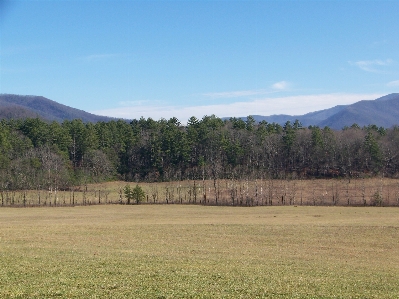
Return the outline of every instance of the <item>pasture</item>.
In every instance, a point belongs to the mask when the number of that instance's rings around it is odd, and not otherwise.
[[[138,183],[145,193],[144,204],[190,204],[236,206],[274,206],[285,205],[338,206],[399,206],[399,179],[377,178],[354,179],[343,178],[339,179],[287,180],[267,180],[263,179],[251,180],[191,180],[154,183]],[[32,190],[22,190],[16,191],[4,189],[0,191],[0,206],[68,206],[106,204],[126,204],[126,199],[123,192],[124,187],[128,184],[133,188],[136,184],[119,181],[77,186],[72,187],[68,190],[59,191],[55,188]]]
[[[239,207],[188,205],[95,205],[70,207],[0,208],[0,298],[399,298],[399,209],[394,207],[342,207],[300,206]]]

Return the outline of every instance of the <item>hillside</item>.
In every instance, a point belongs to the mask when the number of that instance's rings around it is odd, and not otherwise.
[[[327,126],[339,130],[346,126],[350,126],[355,123],[361,126],[365,126],[372,124],[388,128],[399,124],[399,93],[393,93],[374,100],[368,101],[360,101],[350,105],[339,105],[331,108],[313,112],[302,115],[273,115],[269,116],[253,115],[254,119],[258,122],[264,120],[270,123],[276,122],[282,125],[288,121],[294,122],[297,118],[304,126],[314,125],[322,127]],[[41,96],[29,96],[6,94],[0,94],[0,119],[18,119],[31,117],[38,117],[45,120],[62,122],[64,120],[80,119],[84,122],[110,121],[115,118],[96,115],[74,108],[61,104]]]
[[[84,111],[61,104],[41,96],[28,96],[8,94],[0,94],[0,119],[18,119],[32,117],[38,117],[45,120],[62,122],[64,120],[80,119],[84,122],[88,122],[109,121],[115,118],[95,115]]]
[[[335,129],[340,129],[345,126],[349,126],[356,123],[360,126],[366,126],[370,124],[374,124],[378,126],[387,127],[391,127],[399,124],[399,94],[392,94],[370,101],[361,101],[347,106],[339,112],[320,122],[318,125],[323,126],[328,126]]]
[[[275,122],[283,125],[288,121],[292,121],[299,120],[302,124],[304,126],[314,125],[322,127],[327,126],[339,130],[346,126],[350,126],[356,122],[359,126],[365,126],[372,124],[388,128],[399,124],[399,93],[393,93],[374,100],[366,101],[360,101],[350,105],[339,105],[331,108],[313,112],[302,115],[274,115],[268,116],[252,115],[257,122],[264,120],[270,123]],[[246,117],[242,117],[241,118],[246,119]]]
[[[347,107],[344,105],[339,105],[332,108],[322,110],[308,113],[303,115],[275,115],[267,116],[253,115],[254,119],[259,122],[264,120],[270,123],[274,122],[282,125],[288,121],[294,122],[295,120],[299,120],[303,126],[316,125],[322,121],[338,113]]]

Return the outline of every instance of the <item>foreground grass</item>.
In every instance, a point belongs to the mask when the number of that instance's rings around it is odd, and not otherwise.
[[[166,205],[148,206],[112,206],[13,209],[9,208],[0,209],[0,298],[250,298],[398,298],[399,290],[399,208],[301,207],[267,207],[245,208]]]

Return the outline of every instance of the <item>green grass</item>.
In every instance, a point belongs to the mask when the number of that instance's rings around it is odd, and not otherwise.
[[[212,207],[182,205],[130,206],[109,205],[101,206],[51,208],[0,208],[0,298],[399,298],[399,208],[302,207],[258,207],[254,208]]]

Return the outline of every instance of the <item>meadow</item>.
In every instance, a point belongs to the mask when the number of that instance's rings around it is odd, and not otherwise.
[[[153,183],[138,183],[145,193],[143,204],[190,204],[236,206],[269,206],[290,205],[333,206],[399,206],[399,180],[390,178],[377,178],[353,179],[346,178],[336,179],[282,180],[269,180],[265,179],[249,180],[190,180]],[[26,207],[33,206],[66,206],[108,204],[123,204],[127,202],[123,190],[127,183],[132,189],[137,183],[118,181],[113,181],[72,187],[67,190],[59,190],[52,188],[45,190],[18,190],[10,191],[4,189],[0,191],[0,206]]]
[[[190,205],[166,205],[94,205],[90,206],[17,208],[5,207],[0,209],[0,298],[398,298],[399,290],[399,208],[393,207],[283,206],[238,207]]]

